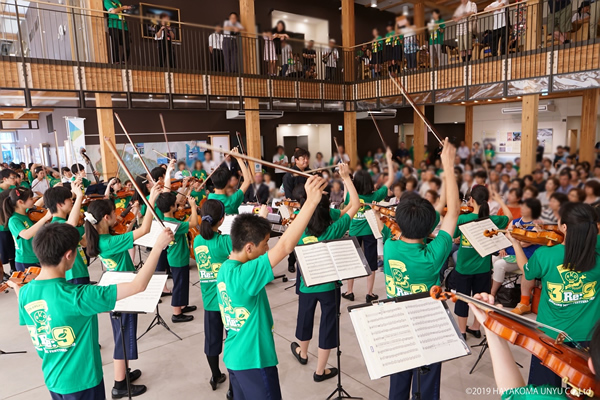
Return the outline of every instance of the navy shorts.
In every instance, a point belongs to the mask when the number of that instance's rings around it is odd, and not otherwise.
[[[399,44],[393,47],[393,59],[396,60],[400,60],[400,62],[403,58],[403,46],[400,44]]]
[[[23,272],[29,267],[38,267],[40,266],[39,263],[21,263],[17,262],[16,261],[15,266],[18,272],[19,271]]]
[[[212,311],[204,310],[204,326],[205,340],[204,351],[207,356],[217,356],[221,354],[223,349],[224,327],[220,312],[218,311]]]
[[[363,252],[371,270],[372,271],[377,271],[378,267],[377,262],[377,239],[371,234],[367,235],[361,236],[356,236],[359,244],[363,246]]]
[[[371,60],[371,64],[375,65],[380,64],[382,64],[383,60],[383,52],[381,51],[376,52],[372,53]]]
[[[277,366],[263,368],[257,369],[241,370],[235,371],[228,369],[229,377],[233,392],[233,398],[236,400],[254,400],[258,399],[265,400],[282,400]]]
[[[491,288],[491,271],[483,273],[470,275],[466,275],[459,273],[456,269],[452,272],[454,276],[453,279],[455,283],[457,292],[471,296],[475,294],[484,292],[489,293]],[[468,304],[460,300],[458,300],[455,305],[454,313],[460,317],[468,317],[469,309]]]
[[[164,272],[171,273],[170,268],[170,266],[168,262],[167,253],[167,249],[164,249],[161,253],[155,270],[161,272],[166,271]]]
[[[10,260],[14,260],[15,256],[15,246],[13,238],[10,231],[0,231],[0,258],[3,264],[7,264]]]
[[[90,278],[88,277],[81,277],[79,278],[75,278],[67,281],[68,283],[81,285],[84,284],[90,284]]]
[[[411,396],[411,385],[413,395],[418,388],[417,381],[417,376],[419,369],[410,370],[390,375],[390,383],[389,400],[407,400],[415,397]],[[442,363],[436,363],[427,366],[421,369],[420,381],[421,385],[421,398],[431,400],[439,400],[440,396],[441,369]],[[426,369],[426,373],[422,371]]]
[[[171,304],[174,307],[183,306],[187,306],[189,302],[189,289],[190,285],[189,280],[189,267],[171,267],[171,271],[173,278],[173,284]]]
[[[118,360],[124,360],[122,339],[124,339],[127,353],[127,360],[134,360],[138,359],[137,338],[137,326],[138,318],[137,314],[121,314],[121,318],[113,318],[113,313],[110,313],[114,340],[115,344],[114,350],[113,359]],[[124,335],[121,334],[120,320],[122,317]]]
[[[336,310],[336,290],[330,291],[315,293],[304,293],[300,292],[299,296],[296,334],[296,338],[301,341],[306,341],[312,339],[315,312],[317,303],[320,303],[321,315],[319,327],[319,348],[324,350],[337,348],[336,317],[339,307]]]
[[[50,391],[51,399],[56,400],[106,400],[105,392],[104,383],[102,379],[101,382],[96,386],[92,388],[77,392],[69,394],[60,394]]]

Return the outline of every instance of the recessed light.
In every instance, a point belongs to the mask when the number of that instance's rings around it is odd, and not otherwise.
[[[459,122],[455,121],[454,124],[457,124]]]
[[[466,104],[466,102],[462,101],[461,104]]]
[[[489,102],[490,102],[493,100],[491,99],[486,100]]]
[[[474,103],[478,103],[478,100],[475,100]]]
[[[302,20],[306,23],[307,23],[310,21],[307,19]]]
[[[289,127],[291,127],[291,124],[286,125]]]
[[[508,99],[503,97],[502,100],[506,100]]]
[[[371,0],[371,6],[372,8],[376,8],[377,6],[377,0]]]
[[[521,99],[522,97],[521,96],[517,96],[517,99]]]
[[[283,15],[283,18],[286,19],[288,18],[287,15]]]

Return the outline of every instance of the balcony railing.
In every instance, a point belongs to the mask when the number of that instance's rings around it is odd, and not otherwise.
[[[405,29],[402,34],[350,48],[320,44],[310,46],[299,40],[277,41],[268,34],[252,35],[245,33],[229,36],[211,27],[125,15],[116,19],[108,13],[35,1],[22,5],[16,0],[0,0],[0,107],[97,107],[95,93],[111,93],[113,108],[245,109],[245,98],[259,98],[259,108],[266,110],[316,110],[339,111],[404,106],[404,100],[391,79],[398,79],[419,104],[448,103],[519,96],[523,94],[559,92],[600,86],[600,41],[591,33],[589,17],[583,9],[569,33],[553,34],[547,30],[559,12],[551,12],[545,4],[518,3],[498,10],[478,14],[462,21],[428,25],[425,29]]]

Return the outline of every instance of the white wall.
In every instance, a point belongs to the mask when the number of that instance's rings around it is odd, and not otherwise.
[[[290,126],[286,125],[279,125],[277,128],[277,145],[284,146],[284,136],[308,136],[308,150],[311,154],[311,166],[317,152],[321,152],[325,160],[330,160],[332,152],[331,137],[331,125],[327,124],[321,124],[317,125],[311,124],[291,124]],[[287,156],[291,158],[291,154]]]
[[[327,44],[329,39],[328,35],[329,35],[328,21],[326,20],[278,11],[272,11],[272,27],[275,27],[277,22],[280,20],[284,20],[287,31],[298,33],[304,33],[304,37],[306,41],[313,40],[317,43],[323,44]],[[283,18],[285,14],[287,18]]]

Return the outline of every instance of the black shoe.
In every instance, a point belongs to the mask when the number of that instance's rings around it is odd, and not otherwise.
[[[214,392],[217,388],[218,384],[224,383],[226,379],[226,375],[222,373],[221,376],[216,379],[216,381],[214,377],[211,377],[210,382],[211,387]]]
[[[188,315],[186,315],[182,313],[183,314],[176,315],[172,315],[171,321],[174,323],[179,323],[192,321],[194,318],[194,316]]]
[[[130,369],[129,372],[129,379],[130,383],[134,382],[135,381],[141,377],[142,373],[139,369],[138,369],[131,371]]]
[[[171,279],[172,281],[173,277],[171,273],[169,273],[168,275],[167,273],[168,279]]]
[[[313,374],[313,378],[315,382],[321,382],[334,377],[338,375],[338,369],[333,367],[329,369],[331,371],[328,373],[325,372],[321,375],[317,375],[316,372]]]
[[[378,295],[376,294],[371,295],[367,294],[366,297],[366,302],[369,303],[373,301],[378,300]]]
[[[158,304],[162,304],[162,300],[160,298]]]
[[[189,305],[182,308],[182,313],[187,313],[192,312],[197,310],[197,306],[189,306]]]
[[[112,399],[117,399],[124,398],[128,397],[128,391],[126,387],[123,389],[118,389],[114,387],[112,389]],[[131,387],[131,396],[134,397],[138,396],[146,392],[147,388],[145,385],[130,385]]]
[[[299,351],[295,351],[300,348],[299,344],[296,342],[292,342],[291,345],[291,349],[292,353],[299,362],[300,364],[305,365],[307,364],[308,360],[308,358],[302,358]]]
[[[480,330],[473,330],[467,327],[466,330],[466,332],[472,335],[476,338],[481,338],[481,334]]]
[[[352,293],[348,293],[346,292],[341,295],[344,299],[346,299],[350,301],[354,301],[355,299],[354,294]]]
[[[171,292],[162,292],[160,297],[163,297],[172,296],[173,293]]]
[[[226,399],[228,400],[232,400],[233,398],[233,394],[232,390],[228,390],[226,394]]]
[[[296,268],[294,264],[288,266],[288,270],[290,273],[294,273],[296,272]]]

